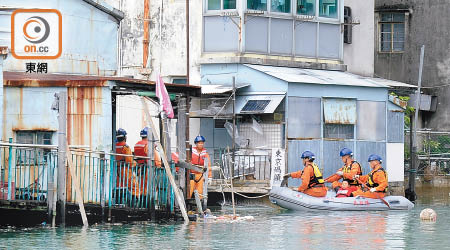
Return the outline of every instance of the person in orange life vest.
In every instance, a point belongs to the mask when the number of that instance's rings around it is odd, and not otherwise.
[[[310,151],[304,151],[301,156],[304,167],[303,172],[302,170],[295,172],[286,174],[284,177],[301,178],[303,183],[298,187],[298,191],[314,197],[322,197],[326,196],[327,192],[327,188],[325,187],[323,177],[317,165],[313,162],[315,159],[315,155]]]
[[[342,183],[338,181],[342,178],[344,180],[348,182],[350,186],[354,186],[359,187],[359,183],[355,180],[352,178],[356,175],[362,175],[362,169],[359,163],[352,158],[353,157],[353,153],[350,149],[346,148],[343,148],[340,152],[341,159],[344,164],[344,166],[339,169],[336,173],[335,175],[330,178],[327,179],[327,182],[331,182],[332,183],[332,187],[337,193],[337,191],[342,184]]]
[[[144,127],[140,132],[141,141],[138,141],[134,147],[134,152],[135,156],[148,157],[148,127]],[[147,159],[139,158],[138,157],[137,162],[139,167],[140,179],[140,189],[142,193],[142,194],[146,195],[147,193],[147,180],[149,169],[147,169]]]
[[[204,146],[205,138],[200,135],[195,138],[194,142],[196,146],[192,148],[192,154],[191,163],[200,167],[204,169],[204,165],[205,159],[207,162],[207,166],[210,171],[208,173],[208,182],[210,182],[212,178],[211,166],[210,158]],[[190,170],[191,174],[190,187],[188,198],[191,198],[194,191],[196,189],[201,196],[203,193],[203,186],[205,178],[204,177],[204,173]]]
[[[381,163],[382,163],[382,159],[379,155],[373,154],[369,156],[368,161],[372,170],[368,175],[360,176],[356,175],[354,178],[356,179],[359,178],[359,180],[367,185],[370,189],[367,191],[358,190],[353,192],[353,196],[360,196],[364,197],[377,199],[378,198],[383,198],[386,194],[388,185],[388,181],[386,171],[382,168]]]
[[[338,198],[346,197],[350,197],[352,196],[352,192],[356,191],[359,188],[356,186],[350,186],[348,182],[349,181],[343,180],[342,183],[341,188],[337,191],[336,196]]]
[[[117,172],[116,187],[126,187],[130,191],[132,195],[139,196],[140,194],[139,187],[138,189],[135,172],[133,174],[133,168],[135,167],[135,163],[133,159],[131,148],[126,144],[126,138],[127,132],[120,127],[116,133],[117,144],[116,142],[116,154],[123,154],[129,156],[123,156],[119,155],[115,156],[117,163]]]

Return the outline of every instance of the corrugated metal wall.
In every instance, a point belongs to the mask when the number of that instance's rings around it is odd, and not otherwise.
[[[355,158],[363,167],[363,174],[368,174],[370,171],[370,167],[367,161],[370,154],[377,154],[381,156],[384,164],[382,164],[386,169],[386,143],[384,142],[365,142],[359,141],[355,144],[357,145],[357,149],[355,151]]]
[[[288,152],[287,156],[288,166],[288,172],[294,172],[303,169],[303,165],[301,159],[301,155],[304,151],[309,150],[316,154],[316,161],[319,165],[320,170],[324,168],[320,165],[322,158],[320,154],[320,148],[321,140],[292,140],[288,142]],[[289,186],[299,186],[301,183],[300,179],[296,179],[290,178],[289,181]]]
[[[388,121],[387,139],[389,143],[403,143],[404,141],[404,113],[402,112],[388,111],[388,118],[387,123]]]
[[[332,141],[324,140],[323,145],[323,152],[324,160],[322,164],[323,164],[324,172],[323,174],[325,178],[335,173],[339,168],[343,166],[343,163],[339,154],[340,150],[345,147],[352,149],[354,152],[354,142],[352,141]]]

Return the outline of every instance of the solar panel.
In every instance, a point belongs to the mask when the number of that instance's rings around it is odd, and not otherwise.
[[[244,107],[242,108],[241,112],[255,112],[260,111],[258,112],[263,112],[264,110],[271,101],[272,100],[248,100]]]

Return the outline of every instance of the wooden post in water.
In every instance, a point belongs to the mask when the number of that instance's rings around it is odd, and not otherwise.
[[[72,179],[72,182],[75,188],[76,196],[77,203],[78,203],[82,219],[82,221],[84,226],[88,226],[88,222],[84,207],[82,193],[81,195],[81,190],[78,182],[78,178],[76,174],[75,168],[73,165],[71,153],[69,148],[67,144],[66,145],[66,153],[68,166],[70,171],[70,175]]]
[[[189,223],[189,219],[187,214],[186,209],[183,205],[182,207],[181,204],[184,204],[183,197],[176,184],[173,176],[164,150],[160,142],[156,140],[156,144],[159,152],[161,152],[161,158],[163,162],[164,167],[169,180],[174,190],[175,195],[177,200],[180,205],[180,207],[185,223]],[[151,118],[150,113],[144,99],[144,97],[141,97],[142,107],[143,105],[146,115],[147,121],[150,125],[153,134],[155,138],[160,138],[158,134],[155,126],[152,119]]]
[[[178,154],[179,162],[183,162],[186,161],[186,134],[185,130],[186,124],[186,98],[183,97],[179,99],[178,104],[178,108],[177,131],[177,138]],[[179,171],[179,183],[180,187],[183,191],[184,195],[185,198],[187,194],[186,191],[186,171],[184,168],[180,168]]]
[[[57,215],[57,223],[63,225],[65,224],[66,206],[66,154],[67,142],[66,137],[67,105],[67,92],[59,92],[58,99],[59,100],[58,109],[59,113],[58,118],[58,150],[57,187],[57,202],[56,204],[58,212]]]
[[[101,183],[100,188],[100,200],[101,208],[102,220],[104,223],[105,219],[105,210],[106,190],[106,180],[105,182],[106,174],[106,157],[105,159],[106,152],[100,154],[100,166],[101,170],[100,183]]]
[[[202,215],[203,213],[202,205],[200,195],[197,190],[194,190],[194,195],[196,203],[197,208],[197,212]]]
[[[235,206],[234,195],[233,180],[235,165],[235,161],[236,145],[235,141],[236,133],[236,113],[235,109],[236,99],[236,93],[235,78],[233,75],[232,80],[232,91],[233,101],[232,105],[233,119],[233,125],[232,134],[233,132],[232,139],[232,164],[230,164],[230,168],[231,168],[232,165],[232,169],[230,169],[230,177],[232,202],[233,209],[233,213],[234,217],[232,218],[236,218]]]
[[[204,161],[204,168],[206,168],[206,172],[205,170],[203,180],[204,180],[203,191],[203,206],[205,209],[205,211],[207,207],[208,195],[208,189],[209,173],[210,169],[208,167],[208,162],[210,161]]]

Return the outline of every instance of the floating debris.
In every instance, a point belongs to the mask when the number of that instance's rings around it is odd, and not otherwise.
[[[436,221],[437,217],[437,213],[432,209],[430,208],[425,208],[427,209],[423,209],[420,214],[420,219],[424,221]]]

